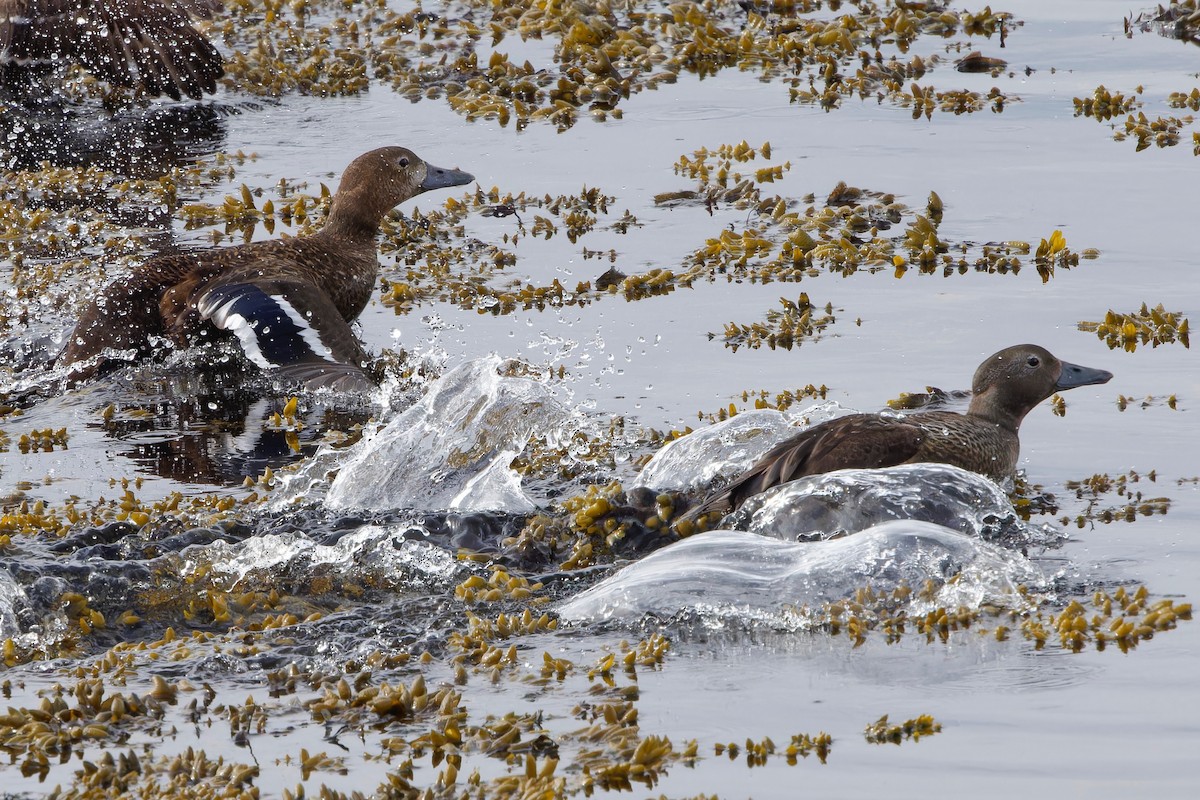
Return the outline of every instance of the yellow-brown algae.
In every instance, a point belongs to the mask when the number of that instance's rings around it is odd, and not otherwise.
[[[796,765],[798,756],[806,759],[811,754],[816,754],[821,764],[827,763],[827,759],[831,749],[832,737],[825,732],[821,732],[814,737],[808,734],[796,734],[792,736],[789,744],[784,752],[788,765]]]
[[[1138,311],[1125,314],[1110,309],[1101,322],[1079,322],[1079,330],[1094,332],[1111,349],[1122,349],[1128,352],[1135,352],[1137,347],[1149,344],[1152,348],[1164,344],[1179,342],[1186,348],[1190,347],[1188,320],[1178,312],[1167,311],[1161,303],[1151,308],[1144,302]]]
[[[1063,517],[1059,520],[1065,525],[1073,524],[1080,528],[1096,523],[1106,524],[1117,521],[1131,522],[1140,517],[1167,514],[1171,505],[1171,498],[1160,496],[1148,496],[1136,485],[1143,481],[1156,482],[1156,473],[1152,471],[1144,475],[1134,471],[1114,477],[1107,474],[1097,474],[1081,481],[1066,481],[1066,488],[1075,492],[1076,497],[1088,501],[1083,510],[1075,518]],[[1111,493],[1127,502],[1122,505],[1105,506],[1100,503],[1103,496]]]
[[[1173,146],[1181,141],[1181,129],[1192,124],[1195,118],[1190,115],[1179,117],[1167,115],[1150,119],[1141,111],[1135,115],[1131,114],[1124,121],[1123,126],[1114,130],[1113,138],[1119,141],[1131,138],[1137,143],[1135,149],[1139,152],[1153,145],[1162,148]]]
[[[725,346],[735,352],[743,346],[756,350],[764,345],[772,349],[790,350],[801,345],[806,340],[817,341],[828,326],[836,321],[832,304],[826,304],[823,310],[813,306],[807,293],[801,293],[798,300],[792,301],[785,298],[779,299],[784,311],[772,309],[767,312],[765,323],[754,323],[750,325],[726,324],[723,336]],[[715,338],[717,334],[709,333],[709,339]]]
[[[1140,97],[1141,91],[1136,92],[1133,96],[1127,96],[1119,92],[1115,94],[1111,92],[1101,84],[1094,92],[1091,98],[1074,98],[1075,116],[1082,116],[1094,118],[1098,121],[1107,121],[1119,116],[1128,114],[1133,110],[1143,105]]]
[[[866,727],[864,734],[867,741],[875,744],[890,743],[899,744],[904,740],[911,739],[916,742],[923,736],[934,735],[942,730],[942,725],[928,715],[922,715],[899,724],[890,724],[886,713],[880,719]]]

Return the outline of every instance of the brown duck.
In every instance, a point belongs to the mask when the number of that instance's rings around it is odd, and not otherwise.
[[[254,242],[238,246],[156,257],[137,267],[130,276],[113,282],[85,309],[57,362],[74,367],[68,374],[72,383],[91,377],[108,365],[107,351],[133,351],[142,356],[151,354],[153,338],[164,337],[183,347],[232,333],[239,339],[248,358],[260,367],[279,370],[280,377],[315,387],[327,386],[337,389],[365,389],[372,385],[361,369],[367,356],[349,326],[370,300],[378,275],[376,236],[383,218],[396,205],[428,190],[464,185],[474,179],[468,172],[431,166],[403,147],[384,147],[359,156],[346,168],[323,227],[311,236]]]
[[[1007,348],[987,358],[974,373],[970,406],[965,414],[945,411],[921,412],[902,417],[856,414],[820,423],[778,444],[741,476],[703,501],[683,518],[693,520],[707,513],[731,513],[748,498],[770,488],[806,476],[850,468],[880,468],[909,463],[936,462],[952,464],[1002,482],[1014,474],[1019,452],[1018,426],[1029,411],[1056,392],[1085,385],[1106,383],[1112,376],[1111,372],[1065,363],[1040,346],[1026,344]]]
[[[216,82],[224,73],[222,57],[212,44],[190,24],[189,14],[205,19],[223,8],[220,0],[0,0],[0,86],[15,94],[23,94],[22,83],[32,75],[68,63],[78,63],[98,78],[118,86],[139,88],[148,95],[199,98],[216,90]]]

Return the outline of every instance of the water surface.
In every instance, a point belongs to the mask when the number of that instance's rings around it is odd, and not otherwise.
[[[567,127],[467,119],[441,99],[408,102],[380,80],[358,96],[262,98],[229,86],[211,100],[222,126],[212,150],[256,156],[234,164],[233,179],[207,181],[185,201],[218,205],[244,185],[271,195],[279,181],[331,186],[352,157],[382,144],[404,144],[432,163],[470,170],[483,191],[555,197],[594,187],[615,199],[581,239],[522,237],[514,264],[486,279],[490,287],[593,283],[611,266],[630,276],[658,268],[681,272],[708,239],[764,223],[745,207],[655,203],[656,195],[696,188],[672,167],[701,148],[771,143],[768,163],[791,168],[763,190],[818,211],[840,181],[908,206],[895,238],[937,193],[945,207],[938,234],[971,261],[1008,241],[1038,243],[1060,230],[1072,252],[1099,251],[1044,281],[1030,253],[1017,274],[879,269],[844,275],[822,267],[796,284],[721,275],[635,302],[596,292],[587,303],[495,314],[447,300],[425,299],[401,315],[379,299],[360,319],[368,349],[402,349],[429,377],[394,386],[386,398],[302,398],[301,459],[269,418],[291,395],[261,382],[248,396],[194,379],[187,361],[131,369],[91,387],[44,393],[1,419],[0,486],[9,541],[0,552],[0,634],[19,643],[2,677],[7,707],[36,708],[58,683],[68,691],[119,641],[152,645],[130,657],[127,676],[96,666],[108,691],[148,693],[155,675],[180,686],[177,704],[163,706],[163,727],[131,722],[43,772],[13,743],[6,791],[36,794],[86,785],[81,763],[135,750],[145,763],[192,749],[260,770],[252,784],[267,798],[296,788],[372,792],[410,758],[414,787],[436,787],[448,753],[462,757],[458,786],[476,769],[490,796],[504,796],[500,781],[561,759],[545,784],[553,795],[579,796],[605,765],[629,762],[638,741],[667,736],[678,754],[694,739],[697,759],[671,757],[631,789],[639,796],[794,797],[798,790],[849,798],[930,791],[1001,797],[1028,790],[1096,797],[1192,797],[1197,789],[1194,665],[1200,634],[1186,619],[1131,648],[1063,647],[1055,632],[1043,646],[1022,633],[1022,621],[1047,620],[1078,600],[1094,615],[1093,594],[1147,589],[1149,603],[1200,597],[1200,468],[1194,412],[1200,379],[1191,351],[1178,342],[1123,351],[1078,325],[1151,306],[1192,318],[1200,302],[1193,266],[1196,126],[1186,123],[1177,146],[1144,148],[1112,138],[1128,114],[1106,123],[1075,115],[1074,98],[1091,98],[1098,87],[1139,97],[1147,118],[1191,113],[1167,107],[1167,95],[1196,88],[1196,47],[1148,32],[1124,36],[1123,18],[1139,11],[1117,2],[1016,3],[1003,50],[997,37],[918,37],[910,51],[946,57],[916,84],[1010,95],[1004,110],[919,117],[890,100],[846,98],[836,110],[790,102],[785,82],[728,67],[701,79],[691,73],[619,101],[622,116]],[[1033,609],[1013,594],[973,601],[974,625],[929,638],[910,627],[893,642],[877,627],[859,643],[818,613],[829,597],[767,597],[755,582],[723,584],[716,607],[661,605],[621,622],[576,621],[488,638],[466,617],[549,613],[662,543],[647,534],[576,570],[504,549],[537,506],[549,519],[570,519],[564,503],[612,480],[633,488],[640,465],[660,444],[637,431],[700,428],[746,393],[827,386],[826,397],[799,400],[785,421],[880,407],[902,392],[966,389],[978,361],[1004,345],[1037,342],[1064,359],[1113,371],[1112,382],[1065,393],[1065,417],[1044,402],[1023,423],[1021,464],[1028,495],[1049,494],[1058,510],[1037,506],[1030,522],[1059,534],[1003,551],[1036,571]],[[431,396],[433,375],[480,370],[456,385],[477,408],[498,408],[513,380],[532,413],[526,427],[481,424],[464,432],[436,413],[421,421],[449,437],[398,464],[384,426]],[[243,501],[242,476],[261,477],[270,466],[274,499],[171,522],[169,510],[114,530],[83,519],[60,536],[17,531],[14,513],[37,505],[110,511],[127,488],[145,505],[179,492],[187,502]],[[342,675],[365,686],[423,681],[431,692],[460,691],[464,718],[311,709]],[[725,324],[751,325],[803,292],[837,318],[816,338],[789,349],[724,347]],[[3,319],[7,353],[40,336],[46,353],[71,330],[75,303],[15,297],[7,308],[30,308],[28,324]],[[105,218],[129,227],[137,253],[206,245],[218,223],[189,229],[182,214],[129,221],[110,209]],[[862,730],[886,714],[894,724],[930,714],[942,732],[898,745],[868,743]],[[565,448],[564,467],[520,481],[508,465],[529,437]],[[497,246],[519,231],[517,218],[469,213],[462,236]],[[603,668],[605,655],[663,635],[670,647],[630,671]],[[0,375],[12,397],[47,383],[45,369],[10,357]],[[791,767],[782,752],[794,734],[832,735],[827,764],[810,755]],[[522,42],[512,33],[495,49],[550,70],[553,39]],[[973,47],[1010,64],[999,76],[954,72],[953,60]],[[498,581],[492,558],[514,578],[497,599],[464,602],[471,576]],[[638,714],[594,741],[581,733],[606,704]],[[396,465],[405,503],[374,473],[347,489],[352,464]],[[69,447],[23,454],[20,435],[66,427]],[[520,719],[522,749],[488,751],[500,717]],[[577,435],[602,442],[616,417],[624,421],[611,458],[589,457]],[[1130,497],[1111,488],[1077,497],[1074,484],[1100,474],[1127,481]],[[451,726],[472,734],[440,751],[418,738]],[[761,766],[748,765],[746,747],[770,737],[778,750]],[[356,436],[360,425],[369,437],[345,448],[321,444],[326,429]],[[444,208],[445,192],[402,205],[402,215]],[[1021,611],[1001,642],[991,604]],[[84,607],[103,610],[105,627],[79,634]],[[66,296],[90,291],[87,274],[64,277]],[[527,374],[499,378],[496,363],[524,359]],[[302,771],[299,750],[340,760]],[[562,678],[542,675],[548,658],[572,663]],[[405,269],[385,253],[384,277],[401,281]],[[165,641],[167,627],[183,638],[199,632],[186,649]],[[612,229],[627,208],[640,225]],[[222,596],[247,598],[222,617]],[[864,576],[844,569],[847,596]],[[526,599],[521,580],[545,583]],[[292,667],[304,677],[281,690]],[[542,210],[521,210],[527,228]],[[18,196],[16,172],[3,198]]]

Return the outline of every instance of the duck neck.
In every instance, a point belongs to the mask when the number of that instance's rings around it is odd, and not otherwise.
[[[381,199],[363,188],[356,187],[348,189],[339,189],[332,201],[325,225],[320,229],[320,234],[361,242],[373,242],[378,232],[383,218],[394,204],[383,205],[391,198]]]
[[[1016,411],[1002,404],[993,389],[973,395],[967,413],[970,416],[981,419],[1006,429],[1016,434],[1027,410]]]

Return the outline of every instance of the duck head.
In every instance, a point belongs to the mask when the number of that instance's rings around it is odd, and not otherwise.
[[[369,234],[373,238],[386,214],[397,205],[426,191],[468,184],[475,179],[471,174],[455,169],[439,167],[426,163],[409,149],[393,146],[373,150],[358,157],[347,166],[331,205],[326,227],[330,233],[351,236]]]
[[[1112,373],[1059,360],[1047,350],[1037,345],[1025,344],[1006,348],[990,356],[979,366],[974,375],[972,385],[973,394],[968,414],[983,417],[1015,431],[1026,414],[1039,403],[1057,392],[1086,385],[1103,384],[1112,379]]]

